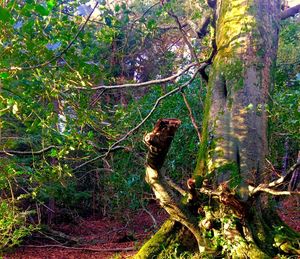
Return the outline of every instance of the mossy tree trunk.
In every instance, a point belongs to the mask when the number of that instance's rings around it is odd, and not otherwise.
[[[272,73],[276,57],[280,11],[280,0],[218,0],[215,7],[216,28],[215,39],[217,50],[210,71],[205,108],[205,116],[203,121],[202,138],[197,164],[193,177],[188,181],[186,195],[180,196],[184,191],[167,180],[160,170],[171,141],[180,123],[175,120],[159,121],[154,130],[144,138],[149,150],[147,162],[146,179],[151,186],[158,200],[176,223],[167,222],[160,231],[142,247],[135,258],[167,258],[166,253],[172,254],[180,249],[196,253],[198,257],[212,258],[228,256],[235,258],[271,258],[279,254],[295,255],[300,254],[299,245],[299,235],[285,226],[269,204],[269,197],[264,193],[284,182],[288,177],[269,183],[264,164],[268,148],[267,143],[267,119],[266,108],[272,83]],[[186,242],[187,238],[193,242]]]

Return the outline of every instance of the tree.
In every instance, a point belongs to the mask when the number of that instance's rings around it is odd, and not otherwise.
[[[143,196],[143,164],[140,137],[132,134],[151,126],[148,118],[180,116],[181,122],[177,119],[160,119],[153,131],[145,136],[144,141],[149,148],[147,178],[161,204],[172,217],[153,238],[142,248],[137,257],[169,256],[187,250],[209,256],[222,256],[236,251],[237,257],[246,252],[253,257],[262,257],[280,253],[293,254],[300,253],[294,243],[298,236],[284,226],[268,202],[266,193],[291,195],[298,180],[297,164],[278,179],[271,179],[265,174],[264,163],[267,150],[267,102],[275,64],[279,19],[279,1],[207,1],[176,1],[146,2],[138,0],[126,3],[114,0],[112,4],[99,1],[84,2],[27,0],[29,1],[5,1],[0,8],[0,49],[3,54],[0,61],[0,131],[0,180],[1,194],[0,198],[1,232],[4,238],[0,242],[0,249],[17,244],[34,229],[26,220],[36,209],[37,215],[29,218],[36,223],[55,221],[60,213],[65,217],[102,209],[104,213],[121,210],[122,203],[137,207]],[[187,177],[177,171],[189,171],[197,161],[196,170],[184,188],[175,184],[161,168],[175,133],[182,139],[176,151],[171,150],[168,155],[170,160],[167,167],[169,176]],[[284,20],[299,11],[298,6],[280,14]],[[296,101],[281,93],[280,103]],[[198,102],[206,93],[205,111]],[[201,143],[197,160],[196,156],[197,138]],[[288,191],[281,189],[288,180],[291,184]],[[175,165],[179,159],[181,163],[180,169]],[[197,128],[202,125],[202,135]],[[174,93],[180,93],[181,99]],[[191,136],[193,130],[198,133]]]
[[[167,251],[172,251],[179,242],[183,250],[197,251],[200,256],[217,257],[227,255],[237,258],[270,258],[279,254],[299,255],[299,235],[290,230],[280,219],[270,204],[269,195],[291,195],[294,190],[284,191],[279,188],[291,179],[293,173],[299,166],[299,162],[285,175],[272,181],[265,171],[265,159],[268,151],[267,140],[267,116],[266,108],[272,88],[272,79],[276,58],[280,11],[280,1],[275,0],[253,1],[230,1],[225,0],[210,4],[214,7],[216,52],[209,74],[201,140],[196,169],[191,179],[187,181],[188,192],[186,193],[173,183],[170,184],[161,168],[167,152],[180,122],[174,119],[159,120],[153,130],[145,136],[144,140],[149,149],[147,160],[146,178],[160,203],[171,216],[171,220],[166,222],[163,226],[140,250],[135,258],[150,258],[162,256]]]

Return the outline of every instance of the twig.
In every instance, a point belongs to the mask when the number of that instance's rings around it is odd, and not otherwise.
[[[267,159],[266,160],[267,162],[270,166],[273,173],[275,173],[279,178],[281,176],[276,170],[271,162]]]
[[[38,155],[43,154],[43,153],[48,151],[53,148],[60,148],[57,146],[51,145],[49,146],[44,148],[38,151],[25,151],[9,150],[0,150],[0,154],[15,155]]]
[[[185,104],[188,110],[189,116],[193,126],[196,131],[199,141],[200,143],[202,140],[202,138],[201,133],[195,119],[193,115],[192,110],[188,102],[185,94],[183,93],[185,92],[181,92],[181,94],[183,98]]]
[[[154,228],[156,229],[158,225],[156,220],[154,216],[149,212],[151,211],[148,211],[142,204],[143,209],[151,218],[152,219]]]
[[[94,248],[78,247],[72,247],[60,245],[22,245],[22,247],[40,248],[58,248],[74,250],[88,251],[97,252],[110,252],[127,251],[133,251],[137,249],[134,247],[116,248],[98,249]]]
[[[285,141],[284,145],[285,153],[284,157],[283,158],[282,172],[284,176],[286,173],[286,169],[287,171],[289,157],[288,156],[289,147],[288,138],[286,138]]]
[[[42,202],[40,201],[36,198],[35,199],[37,202],[38,203],[44,207],[48,210],[52,212],[53,213],[54,213],[56,212]],[[15,178],[14,179],[14,180],[17,186],[22,189],[25,193],[30,195],[32,194],[20,185],[19,184]]]
[[[88,16],[85,22],[84,23],[77,32],[73,39],[70,42],[64,50],[60,52],[60,53],[49,60],[45,62],[41,63],[37,65],[25,67],[15,67],[15,66],[8,68],[0,69],[0,72],[19,71],[30,70],[40,68],[46,66],[59,58],[64,54],[67,52],[77,39],[80,33],[82,32],[89,20],[99,3],[97,2],[94,7],[90,14]]]
[[[291,167],[288,171],[286,175],[281,177],[278,179],[272,182],[267,185],[269,187],[274,187],[279,185],[286,181],[297,168],[300,167],[300,161],[299,161]]]
[[[152,5],[147,9],[146,10],[140,17],[136,18],[133,22],[134,23],[137,21],[142,19],[151,9],[160,4],[160,2],[157,2]]]
[[[172,11],[169,11],[168,14],[174,19],[177,24],[179,30],[182,36],[184,41],[188,47],[190,51],[190,53],[194,60],[195,61],[199,64],[199,61],[196,53],[193,47],[187,37],[185,31],[184,31],[179,19]]]
[[[83,87],[75,87],[75,89],[82,90],[100,90],[98,89],[107,90],[118,89],[134,87],[135,88],[139,87],[143,87],[156,84],[160,84],[168,82],[173,80],[180,76],[191,68],[197,65],[197,63],[191,63],[180,71],[173,75],[169,77],[161,79],[153,80],[148,81],[140,83],[131,83],[127,84],[115,85],[110,86],[102,85],[94,87],[89,88]]]
[[[59,245],[63,245],[63,244],[54,238],[50,236],[47,235],[41,231],[39,231],[37,232],[44,236],[48,239],[49,239],[59,244]]]
[[[199,66],[199,60],[195,51],[192,45],[188,39],[179,19],[177,15],[175,15],[172,11],[168,11],[169,15],[172,16],[177,24],[178,28],[179,29],[184,41],[188,47],[192,58],[196,61]],[[183,98],[185,104],[188,110],[190,119],[196,131],[199,141],[200,143],[201,141],[201,134],[198,127],[195,119],[193,115],[192,110],[183,91],[182,90],[181,94]]]
[[[74,171],[79,169],[84,166],[97,160],[101,158],[103,158],[107,156],[108,154],[109,153],[116,150],[126,148],[122,146],[118,146],[116,145],[102,151],[106,151],[106,153],[98,156],[81,164],[73,169]]]

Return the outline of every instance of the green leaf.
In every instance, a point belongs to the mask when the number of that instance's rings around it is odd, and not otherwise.
[[[39,13],[40,15],[45,16],[49,15],[49,10],[45,8],[45,7],[41,5],[37,5],[35,8],[35,11]]]
[[[114,12],[119,12],[121,8],[120,5],[117,4],[114,9],[116,11]]]
[[[51,149],[50,156],[53,157],[57,157],[57,150],[55,149]]]
[[[0,77],[1,79],[5,79],[9,77],[9,73],[7,72],[2,72],[1,74],[0,72]]]
[[[154,29],[156,26],[156,21],[153,19],[152,19],[148,21],[147,25],[146,25],[148,29]]]
[[[0,20],[4,22],[4,23],[8,22],[11,18],[11,15],[7,9],[0,6]]]
[[[48,9],[52,10],[56,3],[56,0],[48,0],[47,3],[47,5]]]

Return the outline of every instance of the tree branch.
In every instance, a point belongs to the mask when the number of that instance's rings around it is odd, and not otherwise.
[[[145,18],[145,16],[151,9],[160,4],[160,2],[157,2],[155,3],[148,8],[144,12],[140,17],[136,18],[133,22],[134,23],[139,20],[141,20],[144,16]]]
[[[53,148],[60,148],[57,146],[51,145],[49,146],[44,148],[38,151],[26,151],[10,150],[0,150],[0,154],[4,154],[12,156],[13,155],[39,155],[43,154],[43,153],[48,151]]]
[[[195,130],[197,134],[199,142],[201,143],[202,139],[201,133],[195,119],[193,115],[192,110],[189,104],[185,94],[183,93],[185,92],[181,92],[181,94],[183,98],[183,99],[188,111],[190,119]]]
[[[159,169],[161,169],[176,131],[181,123],[181,121],[177,119],[159,119],[155,125],[153,131],[145,135],[144,142],[148,148],[148,152],[146,160],[146,175],[145,180],[151,187],[156,197],[159,201],[161,205],[168,213],[172,218],[188,228],[193,234],[197,240],[200,251],[204,249],[205,245],[203,238],[200,232],[200,229],[197,224],[197,218],[189,213],[181,204],[180,199],[173,191],[168,184],[164,176]]]
[[[132,251],[136,249],[135,247],[116,248],[98,249],[94,248],[78,247],[74,247],[59,245],[23,245],[22,247],[40,248],[57,248],[75,250],[85,251],[98,252],[111,252],[128,251]]]
[[[252,196],[256,195],[262,192],[271,193],[269,194],[278,195],[287,195],[298,194],[298,192],[288,191],[279,191],[274,188],[276,188],[285,183],[288,183],[292,177],[295,170],[297,170],[300,166],[300,160],[298,160],[296,164],[295,164],[290,168],[285,176],[282,176],[276,180],[269,183],[264,183],[260,184],[256,187],[255,187],[251,185],[248,186],[249,191],[249,195]]]
[[[90,19],[90,18],[95,10],[99,3],[97,2],[94,7],[90,14],[88,16],[85,22],[84,23],[77,32],[73,39],[70,42],[64,50],[60,52],[60,53],[49,60],[44,62],[37,65],[24,67],[15,67],[15,66],[8,68],[0,69],[0,73],[1,72],[20,71],[31,70],[39,68],[46,66],[50,64],[54,61],[61,57],[61,56],[67,52],[77,39],[79,35],[83,30]]]
[[[135,132],[149,119],[156,109],[162,100],[180,91],[184,88],[188,86],[195,78],[198,72],[201,68],[203,66],[207,63],[203,63],[194,73],[190,79],[182,85],[174,89],[162,96],[158,98],[150,111],[138,125],[133,128],[129,131],[113,144],[112,145],[112,146],[108,148],[107,152],[96,157],[88,161],[87,161],[80,165],[73,170],[77,170],[82,167],[90,163],[102,158],[107,157],[110,152],[116,149],[116,148],[122,141],[126,140],[129,136]]]
[[[208,31],[208,26],[211,22],[211,15],[209,14],[207,15],[205,15],[201,22],[201,25],[197,32],[197,34],[200,40],[201,39],[202,39],[207,35]]]
[[[290,17],[294,16],[300,12],[300,4],[299,4],[295,6],[285,10],[286,11],[281,12],[280,17],[281,20],[284,20]]]
[[[300,192],[290,191],[280,191],[265,187],[259,186],[261,187],[256,187],[255,190],[256,195],[259,192],[263,192],[271,194],[276,196],[280,196],[289,195],[287,196],[294,195],[300,195]]]
[[[177,15],[175,15],[175,13],[171,11],[169,11],[168,14],[174,19],[177,24],[179,30],[182,36],[184,41],[188,47],[191,55],[195,62],[196,61],[199,65],[199,61],[196,53],[192,45],[188,39],[179,19]]]
[[[156,84],[160,84],[168,82],[173,80],[180,76],[191,68],[197,65],[196,61],[195,63],[192,63],[187,66],[180,71],[173,75],[169,77],[161,79],[153,80],[148,81],[140,83],[133,83],[117,85],[107,86],[103,85],[89,88],[81,87],[76,87],[76,89],[81,90],[96,90],[100,89],[105,90],[120,89],[133,87],[135,88],[139,87],[143,87]]]

